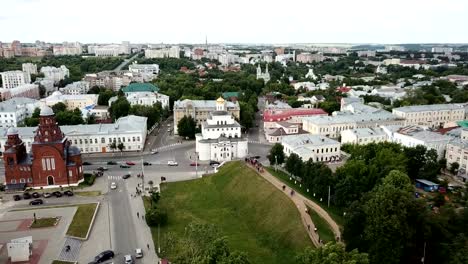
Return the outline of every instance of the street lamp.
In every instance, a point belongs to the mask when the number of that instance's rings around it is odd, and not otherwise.
[[[275,155],[275,173],[277,170],[277,162],[278,164],[277,159],[277,155]]]

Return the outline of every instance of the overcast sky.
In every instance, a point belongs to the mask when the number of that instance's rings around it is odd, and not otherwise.
[[[133,43],[204,43],[206,35],[209,43],[422,43],[468,43],[468,1],[463,0],[278,0],[93,0],[0,0],[0,41],[7,42],[17,39],[23,42],[33,42],[39,40],[50,42],[75,41],[86,43],[94,42],[105,43],[127,40]]]

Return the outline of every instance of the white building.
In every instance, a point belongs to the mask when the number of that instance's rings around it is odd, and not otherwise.
[[[26,117],[31,117],[35,109],[40,107],[40,103],[38,100],[27,98],[19,97],[17,98],[13,98],[6,101],[0,102],[0,128],[16,127],[19,125],[23,125]]]
[[[292,135],[283,137],[281,143],[283,146],[285,155],[288,156],[294,153],[301,157],[303,161],[307,161],[310,159],[315,162],[322,162],[335,161],[339,160],[341,155],[340,144],[339,142],[323,136],[306,134],[301,134],[299,135]]]
[[[73,110],[76,108],[81,109],[93,105],[97,105],[99,95],[95,94],[83,94],[73,95],[65,94],[65,95],[58,91],[56,91],[49,96],[40,100],[44,104],[50,107],[58,103],[64,103],[67,107],[68,110]]]
[[[405,119],[405,125],[420,125],[432,127],[434,128],[439,127],[444,127],[447,123],[451,123],[465,119],[465,109],[463,105],[457,104],[436,104],[434,105],[422,105],[408,106],[396,108],[393,109],[393,114]]]
[[[69,77],[70,75],[69,70],[66,66],[62,65],[58,68],[51,66],[47,66],[40,68],[40,72],[44,74],[44,79],[48,79],[53,81],[56,83]]]
[[[257,77],[256,75],[257,80],[259,79],[263,79],[266,84],[270,79],[270,75],[268,71],[268,65],[267,63],[265,71],[263,74],[260,66],[260,63],[257,68]]]
[[[63,56],[78,55],[82,54],[83,50],[81,44],[78,42],[71,43],[65,42],[62,45],[58,46],[53,46],[53,54],[56,56]]]
[[[218,61],[223,65],[228,65],[236,63],[239,59],[239,57],[238,55],[232,54],[226,53],[228,54],[220,54],[218,57]]]
[[[169,96],[155,92],[135,92],[131,93],[127,93],[126,96],[127,101],[132,105],[139,105],[152,106],[158,102],[160,102],[163,109],[164,108],[169,107]],[[109,100],[109,106],[119,98],[115,96],[111,98]]]
[[[459,165],[458,175],[465,183],[468,178],[468,172],[467,168],[468,164],[468,131],[466,128],[462,128],[460,137],[454,139],[447,144],[447,147],[445,157],[447,160],[447,165],[450,169],[453,163],[457,162]]]
[[[65,87],[60,89],[60,92],[63,94],[72,95],[87,94],[87,93],[89,90],[89,83],[84,81],[77,81],[79,82],[74,82],[65,86]]]
[[[124,151],[141,151],[144,149],[147,132],[147,118],[133,115],[119,118],[114,124],[98,124],[84,125],[62,126],[60,128],[67,138],[84,153],[102,153],[116,151],[119,149],[113,150],[109,147],[112,142],[116,142],[116,144],[123,143],[124,147]],[[25,144],[29,153],[34,139],[36,127],[18,127],[19,136]],[[0,148],[3,148],[7,139],[7,132],[8,128],[0,128]]]
[[[432,49],[432,53],[449,53],[453,52],[453,48],[447,47],[433,47]]]
[[[12,98],[23,97],[35,99],[39,99],[40,98],[39,89],[39,85],[35,84],[25,84],[14,88],[9,89],[1,88],[0,89],[0,98],[3,100],[7,100]]]
[[[148,58],[167,58],[165,57],[174,58],[180,58],[180,47],[178,46],[172,46],[171,48],[153,49],[146,49],[145,52],[145,57]]]
[[[380,128],[358,128],[356,129],[351,129],[345,130],[341,132],[341,144],[355,144],[362,145],[370,143],[378,143],[386,141],[387,136],[384,131]]]
[[[95,54],[95,56],[100,57],[107,57],[111,56],[115,57],[119,55],[120,54],[130,54],[131,50],[130,49],[129,42],[124,41],[122,44],[98,45],[100,46],[93,45],[95,46],[88,46],[88,53],[91,54]]]
[[[129,66],[129,71],[131,72],[149,74],[155,74],[155,75],[159,74],[159,65],[157,64],[138,64],[135,62],[130,65]]]
[[[37,65],[32,63],[23,63],[22,66],[22,71],[28,74],[29,74],[29,76],[33,74],[36,75],[37,75]]]
[[[404,146],[409,147],[415,147],[419,145],[423,145],[428,149],[436,149],[439,159],[444,157],[447,145],[452,139],[451,137],[443,135],[439,133],[427,130],[421,127],[411,125],[409,126],[382,126],[383,131],[387,134],[388,141],[398,143]]]
[[[30,76],[28,73],[21,71],[6,71],[8,72],[4,72],[0,73],[2,77],[2,84],[3,88],[8,89],[17,88],[15,87],[21,86],[26,84],[30,84],[31,81]]]
[[[248,152],[248,143],[247,139],[243,138],[240,124],[235,120],[233,115],[230,112],[226,111],[226,102],[220,97],[216,102],[216,111],[210,112],[207,120],[202,123],[201,134],[196,134],[196,151],[198,154],[200,160],[207,160],[226,161],[238,158],[243,158],[247,156]]]

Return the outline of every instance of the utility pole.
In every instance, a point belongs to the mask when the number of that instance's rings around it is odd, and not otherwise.
[[[141,157],[142,174],[141,176],[142,182],[142,187],[143,195],[145,190],[144,185],[144,164],[143,157]]]
[[[160,249],[160,225],[158,222],[158,253],[159,255],[161,250]]]
[[[195,152],[195,157],[196,155],[195,159],[196,159],[195,163],[196,171],[196,176],[198,179],[198,152]]]
[[[330,207],[330,193],[331,187],[329,184],[328,193],[328,207]]]
[[[277,159],[277,155],[275,155],[275,171],[277,171],[277,162],[278,164]]]

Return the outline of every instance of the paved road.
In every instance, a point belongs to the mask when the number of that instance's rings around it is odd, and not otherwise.
[[[136,58],[139,54],[140,53],[137,53],[129,59],[125,59],[121,64],[116,67],[113,71],[120,71],[123,67]]]

